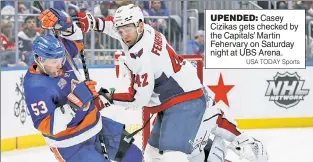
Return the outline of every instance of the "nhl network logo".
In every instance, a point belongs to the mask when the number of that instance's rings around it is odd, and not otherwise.
[[[292,107],[296,105],[302,100],[304,100],[304,96],[307,96],[309,93],[309,89],[303,89],[304,84],[306,80],[301,80],[299,75],[296,72],[291,74],[291,73],[286,72],[282,74],[278,72],[274,78],[274,80],[267,80],[268,84],[268,87],[265,96],[269,96],[269,100],[274,102],[275,104],[279,106],[287,109]]]

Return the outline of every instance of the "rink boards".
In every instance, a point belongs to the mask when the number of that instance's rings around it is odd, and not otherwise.
[[[204,84],[207,88],[210,96],[229,105],[228,111],[236,120],[241,129],[274,128],[313,127],[313,97],[311,90],[313,87],[313,68],[307,66],[307,69],[282,70],[243,70],[239,69],[229,70],[204,70]],[[10,70],[4,69],[1,74],[1,151],[5,151],[45,145],[44,140],[37,130],[33,128],[31,119],[26,109],[23,94],[22,79],[25,74],[26,70]],[[131,132],[140,128],[142,123],[141,116],[141,109],[116,107],[105,110],[102,114],[109,117],[126,124],[128,130]],[[114,87],[117,80],[114,68],[90,68],[90,77],[98,82],[98,87],[102,86],[107,88]],[[140,144],[141,138],[139,134],[136,141]]]

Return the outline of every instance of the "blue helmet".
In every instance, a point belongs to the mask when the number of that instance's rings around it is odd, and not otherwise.
[[[61,42],[56,38],[53,36],[49,34],[48,34],[44,36],[39,36],[34,40],[33,45],[33,50],[35,54],[43,58],[48,59],[54,59],[63,58],[65,55],[65,49]]]

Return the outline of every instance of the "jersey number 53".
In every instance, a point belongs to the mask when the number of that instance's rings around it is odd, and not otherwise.
[[[31,104],[31,109],[32,107],[33,113],[37,116],[41,115],[39,114],[44,114],[48,112],[48,109],[44,101],[38,101],[40,102]]]

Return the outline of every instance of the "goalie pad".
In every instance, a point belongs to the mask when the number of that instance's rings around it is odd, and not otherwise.
[[[215,136],[211,147],[207,161],[208,162],[223,162],[227,161],[225,160],[227,152],[227,148],[225,143],[223,139],[221,137],[217,136]]]
[[[215,104],[214,100],[208,97],[207,100],[207,108],[203,116],[201,125],[200,126],[197,133],[196,137],[194,141],[190,141],[193,147],[193,150],[190,157],[194,157],[199,156],[206,145],[209,138],[209,134],[211,133],[224,139],[230,142],[232,142],[236,137],[236,136],[240,134],[236,127],[236,123],[233,119],[233,118],[228,115],[222,111],[222,110],[226,108],[224,103],[223,102],[219,102]]]
[[[208,94],[207,91],[207,87],[203,87],[204,93],[207,100],[207,110],[204,115],[203,120],[203,129],[207,129],[209,132],[226,140],[230,142],[234,140],[236,136],[240,135],[240,131],[237,128],[237,124],[232,116],[227,112],[229,108],[224,102],[220,101],[216,103],[215,102]]]
[[[207,107],[203,116],[201,124],[199,128],[196,136],[194,140],[195,141],[189,141],[193,148],[192,152],[190,155],[190,159],[194,159],[197,157],[198,157],[202,156],[204,147],[206,146],[208,139],[209,141],[209,136],[211,131],[216,125],[216,121],[218,117],[218,116],[221,112],[213,106],[214,104],[214,100],[210,98],[207,98]]]
[[[228,113],[227,114],[227,109],[228,107],[224,102],[220,101],[214,105],[214,108],[220,111],[220,113],[217,118],[216,121],[216,125],[212,128],[211,133],[217,136],[219,136],[228,141],[231,142],[236,138],[236,136],[240,135],[241,133],[237,128],[237,124],[233,117]]]

